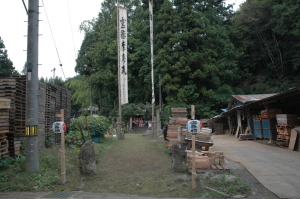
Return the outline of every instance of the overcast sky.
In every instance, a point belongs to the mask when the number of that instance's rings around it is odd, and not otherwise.
[[[40,14],[39,33],[41,35],[39,38],[39,65],[39,77],[49,78],[53,76],[52,70],[56,67],[55,75],[64,79],[62,71],[63,70],[66,78],[75,76],[76,74],[74,70],[76,64],[75,60],[83,39],[85,33],[79,31],[79,25],[85,20],[90,20],[97,17],[98,13],[100,10],[102,0],[40,0],[40,6],[42,6],[44,1],[45,7],[40,7]],[[27,36],[27,16],[23,5],[22,0],[0,0],[0,35],[7,49],[9,57],[18,71],[21,71],[26,61]],[[236,3],[235,9],[237,9],[239,4],[246,0],[225,0],[229,3]],[[46,10],[58,52],[57,54],[45,12]],[[62,68],[59,65],[59,56],[62,64]],[[23,1],[28,5],[28,0]]]

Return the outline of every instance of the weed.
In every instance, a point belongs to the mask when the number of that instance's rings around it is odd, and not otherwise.
[[[250,190],[249,185],[248,185],[236,176],[236,180],[231,182],[225,182],[224,178],[226,177],[224,176],[229,174],[228,173],[224,174],[215,174],[220,176],[219,180],[212,180],[211,176],[216,176],[214,175],[210,175],[210,177],[203,178],[200,178],[202,187],[209,187],[218,191],[220,191],[229,195],[234,195],[243,194]],[[222,195],[205,189],[201,189],[204,190],[200,193],[200,197],[207,198],[214,198],[223,197]]]

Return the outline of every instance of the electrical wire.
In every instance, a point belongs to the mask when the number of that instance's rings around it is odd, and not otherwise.
[[[62,70],[64,78],[65,80],[65,76],[64,72],[60,58],[56,43],[54,37],[50,22],[48,16],[45,5],[43,0],[42,1],[43,7],[45,11],[46,16],[49,26],[52,37],[55,47],[59,62],[59,64]]]
[[[73,47],[74,49],[75,61],[77,56],[76,49],[74,39],[73,31],[72,26],[71,16],[70,13],[69,4],[68,0],[67,1],[68,13],[69,15],[70,27],[72,35]]]

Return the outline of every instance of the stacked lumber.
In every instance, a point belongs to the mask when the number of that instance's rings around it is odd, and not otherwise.
[[[202,128],[200,132],[196,134],[195,135],[195,141],[198,142],[205,142],[209,143],[212,142],[212,129],[208,128]],[[184,139],[188,140],[192,140],[192,133],[186,131],[182,134],[186,136],[186,138]]]
[[[12,134],[18,133],[23,134],[25,133],[25,125],[26,103],[26,80],[25,76],[17,76],[10,78],[0,79],[0,97],[3,98],[10,99],[11,101],[11,107],[9,113],[9,133]]]
[[[239,137],[240,142],[242,140],[253,140],[254,138],[252,132],[251,134],[251,130],[250,127],[247,127],[244,134],[240,134]]]
[[[10,103],[10,99],[0,98],[0,158],[3,156],[8,155],[8,141],[6,138],[6,133],[10,132],[9,131],[9,115]]]
[[[45,141],[46,137],[45,132],[45,122],[46,116],[45,118],[46,110],[46,87],[47,87],[45,83],[39,82],[38,89],[39,89],[38,92],[38,130],[39,146],[40,148],[44,148],[45,146]]]
[[[298,120],[297,115],[293,114],[278,114],[276,115],[277,123],[276,127],[277,131],[278,135],[277,134],[276,144],[279,146],[283,146],[288,147],[289,145],[291,134],[292,129],[298,124]]]
[[[13,77],[9,78],[0,79],[0,97],[5,98],[10,100],[9,119],[9,130],[6,134],[6,138],[8,142],[8,153],[11,157],[12,156],[19,152],[15,149],[14,136],[18,134],[18,135],[22,135],[25,134],[25,127],[26,105],[26,76],[11,76]]]
[[[71,109],[71,92],[68,90],[53,84],[47,84],[45,90],[46,91],[45,96],[45,119],[44,123],[45,127],[45,137],[50,136],[53,134],[51,127],[54,122],[59,121],[59,118],[56,117],[56,114],[59,114],[61,109],[64,109],[65,118],[64,121],[67,125],[68,126],[70,125]],[[60,134],[55,134],[55,140],[56,142],[60,142]]]
[[[172,117],[175,118],[187,118],[187,112],[186,108],[171,108]]]
[[[13,155],[19,151],[18,147],[20,144],[20,140],[19,136],[25,135],[26,107],[26,76],[13,76],[10,78],[6,78],[0,79],[0,98],[10,99],[11,108],[9,110],[9,130],[6,134],[9,145],[9,154]],[[61,87],[51,84],[47,84],[39,82],[38,89],[38,132],[40,148],[44,148],[45,139],[49,134],[53,134],[51,128],[53,123],[58,120],[55,115],[60,112],[60,108],[65,110],[65,123],[70,124],[71,102],[71,92]],[[60,139],[60,135],[58,138]]]
[[[219,135],[220,134],[224,134],[223,129],[223,123],[214,123],[214,134]]]
[[[174,141],[177,141],[178,135],[178,128],[181,126],[177,124],[169,124],[168,126],[167,137],[169,140],[173,140],[174,138]]]
[[[269,109],[265,110],[262,110],[260,113],[261,118],[263,119],[276,118],[277,113],[278,114],[282,114],[282,109]]]
[[[276,117],[278,125],[287,125],[285,126],[289,125],[294,126],[299,124],[299,121],[296,114],[277,114]]]
[[[204,151],[200,152],[199,151],[195,151],[195,156],[196,168],[196,172],[201,173],[212,171],[218,173],[227,172],[230,170],[229,169],[225,162],[225,157],[223,152]],[[193,158],[192,154],[192,150],[186,150],[187,156],[186,165],[190,172],[192,169],[192,158]]]

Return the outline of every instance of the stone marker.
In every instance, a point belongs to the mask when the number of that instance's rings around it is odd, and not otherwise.
[[[95,175],[97,174],[96,167],[96,160],[95,156],[94,145],[92,141],[91,140],[87,140],[83,146],[81,147],[79,155],[79,168],[81,175],[88,175],[90,176]]]
[[[185,167],[184,166],[184,162],[183,157],[182,157],[180,148],[178,143],[173,143],[172,146],[172,166],[175,172],[183,172]]]

